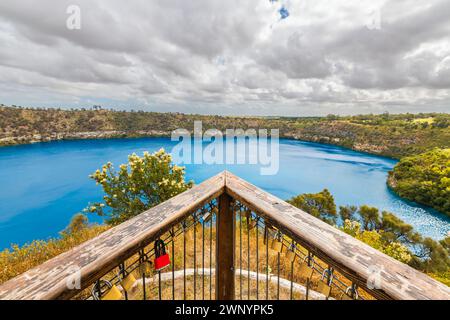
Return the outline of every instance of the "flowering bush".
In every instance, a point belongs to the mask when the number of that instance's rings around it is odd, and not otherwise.
[[[160,203],[165,201],[178,194],[187,190],[192,186],[192,182],[185,182],[184,178],[185,174],[185,168],[173,164],[171,156],[162,149],[152,154],[144,152],[143,157],[133,154],[128,157],[128,163],[120,165],[119,170],[115,170],[112,163],[109,162],[90,176],[96,183],[101,185],[105,193],[104,199],[104,203],[94,203],[89,205],[85,212],[95,213],[101,216],[107,216],[106,223],[115,225],[127,220]]]
[[[383,237],[384,233],[384,230],[365,230],[361,228],[361,224],[357,221],[348,220],[345,220],[341,229],[348,234],[363,242],[380,251],[404,263],[409,263],[412,259],[411,253],[406,246],[401,243],[397,241],[387,241],[385,237]]]

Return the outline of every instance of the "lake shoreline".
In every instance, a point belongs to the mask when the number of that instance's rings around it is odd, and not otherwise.
[[[98,131],[76,132],[53,133],[50,135],[41,135],[41,134],[30,136],[10,137],[0,139],[0,148],[51,142],[60,141],[94,140],[117,139],[155,138],[170,138],[172,133],[173,132],[167,132],[155,130],[145,131],[123,131],[113,130],[111,131]],[[338,140],[325,136],[315,136],[310,139],[303,137],[299,137],[294,134],[288,133],[280,135],[280,139],[305,142],[316,143],[324,145],[335,146],[341,147],[345,149],[395,160],[399,160],[401,158],[388,155],[381,152],[376,152],[376,146],[372,146],[372,150],[367,144],[366,148],[349,146],[342,143]]]
[[[85,132],[63,133],[54,133],[50,135],[34,135],[33,137],[27,136],[12,139],[13,144],[4,144],[4,139],[0,139],[0,150],[4,147],[8,147],[60,141],[96,140],[121,139],[157,138],[171,138],[171,132],[166,132],[154,130],[148,131],[138,131],[134,132],[113,130],[115,131],[97,131]],[[329,142],[317,141],[321,139],[312,139],[306,140],[289,133],[280,136],[280,139],[321,144],[321,145],[336,146],[344,149],[394,160],[399,160],[400,158],[382,154],[382,153],[370,151],[370,148],[361,149],[344,145],[328,137]],[[411,202],[410,200],[402,197],[393,190],[389,183],[389,174],[386,183],[391,192],[392,192],[402,200]],[[419,206],[434,210],[433,208],[423,204],[413,203]],[[438,211],[439,214],[446,215],[446,214]]]

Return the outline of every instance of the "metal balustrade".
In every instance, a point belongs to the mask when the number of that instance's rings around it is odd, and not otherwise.
[[[224,172],[104,233],[97,237],[1,285],[0,299],[69,299],[120,300],[124,299],[163,300],[255,299],[318,300],[332,299],[345,300],[399,299],[450,299],[450,288],[366,245],[333,227],[271,195],[228,172]],[[158,254],[163,240],[171,262],[163,270],[155,270],[155,243],[158,239]],[[373,288],[373,271],[372,266],[381,271],[377,276],[377,286]]]

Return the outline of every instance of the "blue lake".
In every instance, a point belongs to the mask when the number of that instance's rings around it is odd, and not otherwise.
[[[110,160],[117,166],[127,161],[127,156],[134,152],[141,154],[145,151],[155,151],[163,147],[170,152],[175,143],[166,138],[133,139],[88,140],[53,142],[0,148],[0,249],[8,247],[13,243],[20,245],[35,239],[46,239],[57,236],[59,231],[65,228],[74,214],[81,211],[90,202],[102,199],[102,190],[87,176]],[[368,204],[394,213],[413,226],[424,235],[439,239],[443,238],[450,230],[450,219],[442,214],[401,200],[389,191],[385,184],[387,173],[396,164],[395,160],[364,154],[333,146],[286,140],[280,140],[280,171],[274,176],[260,176],[260,167],[256,165],[187,165],[187,178],[198,183],[225,169],[225,168],[265,190],[285,200],[300,193],[315,193],[327,187],[333,194],[338,205],[350,204],[355,205]],[[99,217],[90,215],[90,221],[102,222]]]

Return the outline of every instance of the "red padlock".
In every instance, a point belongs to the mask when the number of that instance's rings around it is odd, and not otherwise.
[[[154,249],[155,253],[155,258],[154,263],[155,271],[159,271],[170,265],[170,259],[168,253],[166,253],[165,244],[162,240],[159,239],[155,241]]]

